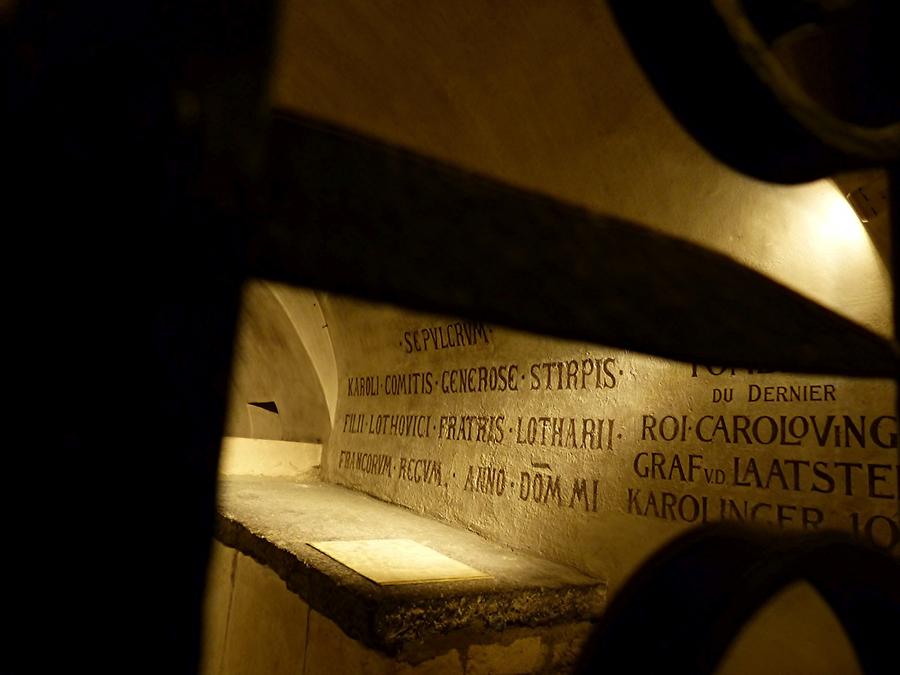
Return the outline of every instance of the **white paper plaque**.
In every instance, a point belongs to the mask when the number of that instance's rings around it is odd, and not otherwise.
[[[451,558],[429,547],[409,539],[375,539],[363,540],[308,542],[311,546],[369,579],[381,585],[411,584],[471,579],[490,578],[490,575]]]

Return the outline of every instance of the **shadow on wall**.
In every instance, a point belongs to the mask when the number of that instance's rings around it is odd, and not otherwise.
[[[297,289],[251,280],[244,288],[233,366],[226,435],[253,438],[320,443],[326,442],[331,430],[337,387],[336,372],[330,338],[315,292],[304,289]]]

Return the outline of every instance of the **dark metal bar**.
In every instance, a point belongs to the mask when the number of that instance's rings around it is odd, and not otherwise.
[[[892,274],[892,300],[894,323],[894,339],[896,343],[900,338],[900,163],[895,163],[888,172],[889,190],[889,203],[888,203],[890,223],[891,257],[890,262]],[[900,421],[900,371],[896,376],[896,403],[895,412]],[[896,517],[900,522],[900,499],[898,499]],[[900,443],[896,449],[898,466],[900,464]]]
[[[5,251],[14,264],[6,267],[7,315],[14,343],[8,352],[7,388],[27,404],[7,411],[28,442],[9,454],[0,498],[11,545],[4,557],[2,613],[11,629],[0,657],[0,672],[55,672],[73,667],[94,672],[196,673],[200,644],[200,617],[214,513],[218,455],[224,421],[233,338],[243,278],[245,209],[252,208],[266,106],[262,103],[272,35],[273,3],[256,1],[184,3],[88,0],[79,3],[19,2],[11,21],[0,28],[3,129]]]
[[[600,215],[455,168],[382,143],[306,119],[280,117],[272,123],[270,145],[271,212],[254,230],[250,266],[255,275],[438,311],[477,317],[537,332],[592,341],[681,360],[795,371],[890,377],[898,370],[895,345],[729,258],[623,220]]]
[[[633,53],[653,87],[682,126],[709,152],[722,162],[746,174],[767,180],[785,183],[803,182],[831,175],[836,171],[873,165],[870,161],[850,156],[824,143],[790,115],[771,90],[760,81],[750,64],[743,59],[736,44],[726,30],[721,17],[710,0],[690,0],[686,2],[662,3],[651,0],[611,0],[610,4],[617,22]]]

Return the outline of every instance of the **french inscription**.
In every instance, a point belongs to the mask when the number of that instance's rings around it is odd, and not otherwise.
[[[738,404],[769,408],[756,414],[645,413],[640,416],[638,439],[643,446],[632,455],[632,474],[641,483],[627,487],[623,505],[627,514],[685,523],[729,520],[779,528],[821,529],[826,527],[844,529],[890,552],[900,546],[900,528],[895,504],[900,503],[900,467],[889,454],[881,458],[855,453],[898,449],[898,425],[896,415],[834,411],[840,399],[838,383],[784,381],[768,382],[772,372],[691,365],[690,378],[707,378],[712,385],[708,401],[728,407]],[[724,456],[718,450],[733,446],[744,450],[789,449],[795,451],[786,455],[734,454]],[[841,499],[853,499],[853,506],[863,499],[872,506],[869,513],[842,509]],[[718,386],[721,380],[755,376],[765,379]],[[828,413],[809,413],[809,405],[829,405]],[[844,456],[815,456],[819,452],[852,451]],[[790,408],[799,404],[804,408],[792,414]],[[707,457],[707,448],[717,449]]]
[[[836,385],[832,384],[773,385],[749,384],[747,388],[747,401],[752,403],[759,402],[776,402],[780,403],[801,402],[819,402],[836,401],[835,393]]]
[[[703,365],[695,363],[691,365],[691,378],[710,376],[718,377],[723,375],[733,377],[738,375],[769,374],[777,372],[773,370],[731,368]]]
[[[667,415],[643,414],[641,429],[641,441],[650,441],[719,443],[723,444],[796,446],[812,444],[820,448],[861,448],[874,447],[895,450],[898,442],[897,417],[892,415],[713,415],[692,416],[672,414]]]

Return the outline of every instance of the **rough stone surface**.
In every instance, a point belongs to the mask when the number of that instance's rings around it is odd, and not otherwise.
[[[605,601],[606,585],[603,580],[591,578],[565,566],[509,550],[470,533],[424,517],[407,510],[337,486],[314,482],[298,483],[276,478],[225,478],[221,484],[217,538],[269,567],[314,610],[328,617],[350,637],[387,654],[395,654],[406,644],[458,633],[499,631],[520,627],[546,627],[588,621],[600,615]],[[493,575],[491,579],[381,587],[309,546],[306,542],[329,539],[393,538],[410,538]]]
[[[461,675],[464,671],[461,657],[458,649],[452,649],[421,662],[415,663],[403,663],[390,658],[351,639],[331,620],[313,610],[310,614],[309,633],[304,675],[331,675],[335,673],[366,673],[372,675],[392,675],[400,673],[407,675]]]
[[[518,639],[509,645],[492,644],[488,645],[474,645],[469,650],[466,671],[467,675],[528,673],[534,672],[542,665],[545,655],[545,649],[540,638],[536,636]]]
[[[550,672],[566,672],[574,666],[588,637],[593,626],[589,624],[582,624],[558,629],[559,634],[554,636],[550,656],[549,668]]]
[[[333,621],[319,612],[309,609],[271,569],[233,549],[215,542],[213,559],[222,563],[223,575],[211,569],[207,603],[204,660],[201,672],[205,675],[234,675],[263,673],[301,675],[331,675],[335,673],[367,673],[371,675],[474,675],[480,673],[531,673],[545,675],[571,673],[581,646],[593,627],[590,622],[534,627],[520,627],[497,631],[480,630],[477,626],[445,635],[433,635],[424,640],[406,642],[396,654],[390,655],[369,647],[350,637]],[[225,597],[225,605],[208,601],[212,598]]]

